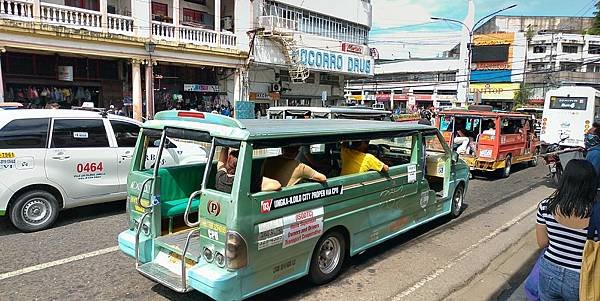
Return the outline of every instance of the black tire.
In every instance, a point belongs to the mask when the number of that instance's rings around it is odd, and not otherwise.
[[[329,282],[336,278],[340,271],[344,263],[346,256],[346,245],[347,243],[345,237],[341,232],[335,230],[325,233],[319,240],[313,252],[310,265],[308,277],[312,283],[319,285],[324,284]],[[332,250],[332,247],[337,243],[336,250]],[[325,264],[325,266],[321,267],[321,263]],[[329,254],[332,258],[327,258]],[[331,254],[326,252],[334,252]],[[332,263],[328,261],[333,260]]]
[[[511,155],[507,155],[505,161],[505,166],[501,171],[501,177],[506,178],[508,178],[510,175],[512,167],[512,159]]]
[[[456,188],[452,197],[451,212],[451,218],[455,218],[459,217],[462,213],[464,205],[464,194],[465,192],[463,184],[459,184]]]
[[[540,153],[540,149],[538,148],[536,148],[534,152],[534,158],[529,162],[529,166],[532,167],[536,167],[538,165],[538,161]]]
[[[54,195],[44,190],[34,190],[23,193],[14,200],[9,207],[9,217],[12,224],[21,231],[26,232],[33,232],[43,230],[48,228],[54,223],[58,216],[59,208],[58,201]]]

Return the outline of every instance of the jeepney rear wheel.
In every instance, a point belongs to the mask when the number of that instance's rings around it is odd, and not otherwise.
[[[344,235],[338,230],[335,230],[328,232],[320,238],[313,252],[308,275],[311,282],[318,285],[328,283],[337,277],[343,265],[346,255],[346,240]]]
[[[460,216],[462,212],[464,200],[464,187],[462,183],[457,186],[457,187],[454,192],[452,199],[451,210],[451,216],[452,218],[456,218]]]
[[[24,232],[32,232],[46,229],[52,225],[58,217],[59,207],[56,197],[48,191],[40,190],[33,190],[24,193],[17,197],[15,201],[10,205],[9,212],[9,217],[13,225],[18,229]]]
[[[540,153],[540,149],[538,148],[536,148],[534,152],[534,158],[529,162],[529,166],[532,167],[536,167],[538,165],[538,161]]]
[[[512,160],[511,155],[507,155],[506,159],[505,160],[505,166],[502,170],[502,174],[501,174],[503,178],[508,178],[510,175],[512,164]]]

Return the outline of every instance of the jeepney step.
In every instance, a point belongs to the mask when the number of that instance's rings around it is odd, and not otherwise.
[[[185,231],[175,233],[163,236],[156,238],[155,243],[163,248],[168,249],[181,255],[183,251],[187,237],[190,231],[197,231],[191,236],[189,245],[186,253],[186,257],[197,261],[200,258],[201,254],[200,236],[197,229],[190,229]]]
[[[182,293],[191,291],[193,289],[188,285],[182,288],[182,277],[165,267],[157,263],[150,262],[137,267],[138,272],[147,278],[151,280],[161,284],[175,291]]]

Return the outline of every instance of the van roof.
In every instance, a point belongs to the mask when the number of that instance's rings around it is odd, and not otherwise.
[[[145,122],[143,127],[162,130],[167,127],[204,131],[208,132],[214,137],[238,140],[258,140],[323,136],[365,134],[377,132],[397,132],[419,130],[436,129],[430,126],[383,121],[354,120],[336,119],[332,120],[328,119],[247,119],[238,120],[216,114],[184,111],[164,111],[156,114],[155,119]]]
[[[101,113],[97,112],[81,110],[57,109],[23,109],[21,110],[6,110],[0,111],[0,120],[6,121],[11,120],[29,118],[94,118],[101,117]],[[107,119],[116,120],[125,120],[130,122],[139,123],[133,119],[127,117],[109,114]]]

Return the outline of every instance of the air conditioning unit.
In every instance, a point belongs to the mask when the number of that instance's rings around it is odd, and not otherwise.
[[[281,92],[281,85],[278,83],[273,83],[271,86],[271,92]]]

